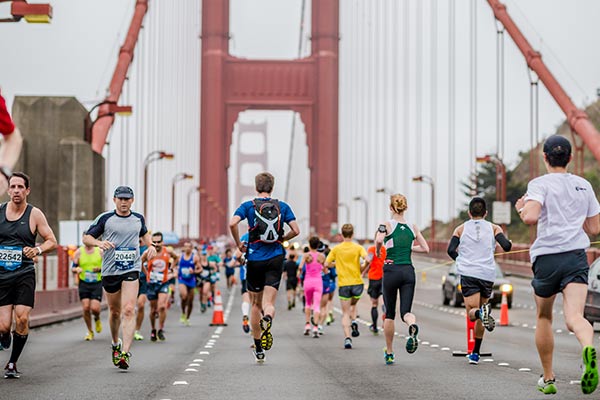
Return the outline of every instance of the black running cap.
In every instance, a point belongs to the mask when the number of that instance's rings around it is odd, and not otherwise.
[[[562,136],[558,135],[553,135],[545,140],[543,148],[543,152],[547,154],[554,153],[565,153],[569,155],[571,154],[571,145],[568,139]]]
[[[114,193],[114,197],[117,198],[125,198],[129,199],[134,197],[134,194],[133,189],[127,186],[120,186],[115,189]]]

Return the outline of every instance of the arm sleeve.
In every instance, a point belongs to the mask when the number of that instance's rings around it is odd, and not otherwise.
[[[455,261],[458,256],[458,254],[457,249],[460,243],[460,239],[456,236],[452,236],[452,237],[448,245],[447,252],[447,254]]]
[[[512,248],[512,244],[506,237],[503,233],[498,233],[495,237],[496,240],[500,245],[503,249],[503,250],[507,252],[508,251]]]

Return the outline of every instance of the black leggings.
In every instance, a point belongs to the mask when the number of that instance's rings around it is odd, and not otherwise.
[[[405,265],[385,264],[383,270],[383,296],[386,312],[386,319],[395,319],[396,309],[396,304],[398,292],[400,290],[400,314],[403,321],[405,314],[411,312],[415,288],[416,280],[414,267],[411,265]]]

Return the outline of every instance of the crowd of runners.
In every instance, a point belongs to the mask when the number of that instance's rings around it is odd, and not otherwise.
[[[287,311],[301,309],[297,334],[318,338],[325,334],[340,335],[340,349],[350,350],[360,333],[357,318],[357,305],[366,285],[371,309],[370,333],[377,335],[382,328],[385,339],[384,364],[395,364],[394,336],[397,318],[406,325],[405,351],[411,354],[418,350],[420,330],[435,329],[420,324],[412,308],[416,282],[412,252],[429,253],[429,246],[418,227],[407,219],[408,199],[402,194],[391,194],[389,201],[390,219],[373,223],[373,246],[367,248],[354,240],[354,226],[348,223],[341,226],[341,242],[334,244],[314,235],[299,246],[283,246],[301,233],[291,205],[271,197],[275,178],[267,172],[255,176],[257,197],[238,206],[229,224],[231,235],[230,241],[193,243],[188,241],[175,248],[166,245],[160,231],[150,231],[144,216],[132,210],[134,192],[129,186],[118,186],[113,193],[114,209],[100,214],[87,229],[72,261],[72,271],[78,285],[86,333],[83,340],[90,341],[103,330],[100,313],[103,297],[107,303],[112,363],[119,368],[128,370],[134,341],[149,340],[153,342],[167,341],[165,322],[168,312],[180,312],[180,324],[187,326],[213,306],[219,289],[241,290],[242,333],[252,337],[252,349],[255,361],[262,364],[276,341],[276,299],[283,280],[287,294]],[[530,182],[526,194],[514,204],[524,224],[537,224],[537,238],[531,249],[534,277],[532,283],[537,309],[537,325],[535,339],[543,370],[536,387],[545,394],[557,393],[552,363],[553,346],[552,319],[553,301],[562,292],[566,325],[583,347],[581,390],[586,394],[594,391],[598,382],[597,357],[593,342],[593,327],[583,318],[588,268],[585,250],[591,244],[588,236],[600,233],[600,207],[590,183],[583,178],[567,173],[567,165],[571,159],[571,145],[564,137],[552,136],[544,143],[544,159],[549,173]],[[12,350],[5,371],[5,378],[18,378],[17,362],[27,340],[29,315],[34,304],[35,282],[34,258],[57,247],[56,240],[42,211],[26,202],[31,188],[27,174],[11,173],[6,179],[10,200],[0,206],[0,347]],[[467,357],[467,363],[477,364],[485,330],[493,332],[495,325],[489,302],[495,277],[494,254],[498,245],[509,252],[512,244],[500,227],[487,221],[487,203],[476,196],[468,205],[469,219],[456,228],[448,241],[447,253],[456,262],[468,317],[475,325],[475,347]],[[324,328],[334,322],[333,306],[336,293],[342,314],[339,328]],[[239,232],[242,220],[248,223],[248,232]],[[151,329],[142,331],[146,314]]]

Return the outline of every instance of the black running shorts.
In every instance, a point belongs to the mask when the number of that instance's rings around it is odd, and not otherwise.
[[[284,255],[282,254],[267,260],[255,261],[247,260],[247,274],[246,276],[248,291],[253,292],[262,292],[265,286],[269,286],[278,289],[280,284],[283,268]]]
[[[35,278],[35,270],[32,270],[16,276],[16,277],[9,279],[0,281],[0,306],[17,305],[25,305],[33,308],[34,306],[36,281]]]
[[[296,277],[291,277],[293,278],[288,278],[286,282],[286,289],[289,290],[297,290],[298,280]]]
[[[338,295],[341,300],[359,299],[362,295],[364,288],[363,283],[358,285],[339,286]]]
[[[579,283],[587,285],[588,279],[589,267],[585,250],[581,249],[561,253],[537,256],[535,261],[532,267],[534,275],[532,284],[535,294],[541,297],[548,298],[560,292],[570,283]]]
[[[463,297],[468,297],[473,295],[479,293],[482,298],[486,298],[488,299],[492,296],[494,283],[490,281],[480,279],[473,277],[465,276],[461,275],[461,290]]]
[[[382,283],[382,279],[378,279],[380,280],[369,280],[368,295],[373,299],[377,299],[383,294]]]
[[[102,286],[107,293],[115,293],[121,290],[122,282],[126,281],[128,282],[139,281],[139,271],[132,271],[127,273],[119,275],[111,275],[102,277]]]
[[[87,299],[101,301],[102,299],[102,281],[94,282],[90,282],[80,281],[78,288],[79,296],[80,300]]]

